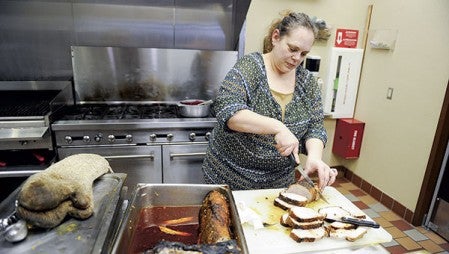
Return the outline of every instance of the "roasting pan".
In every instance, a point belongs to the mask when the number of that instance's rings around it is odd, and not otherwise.
[[[132,237],[138,221],[139,214],[142,208],[153,206],[184,206],[201,205],[203,200],[207,193],[213,190],[218,190],[227,197],[230,203],[231,218],[232,224],[231,229],[233,232],[237,242],[243,253],[248,253],[247,247],[234,199],[228,186],[224,185],[188,184],[145,184],[139,183],[134,190],[125,213],[117,234],[113,242],[112,253],[126,253],[130,250]]]

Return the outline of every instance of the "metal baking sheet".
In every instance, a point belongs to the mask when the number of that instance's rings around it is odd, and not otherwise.
[[[261,254],[264,253],[318,253],[335,250],[348,249],[386,242],[390,242],[393,238],[386,230],[381,227],[377,229],[373,228],[368,228],[368,232],[360,239],[353,242],[348,241],[344,239],[339,239],[328,237],[312,242],[295,242],[289,235],[290,229],[280,225],[280,217],[287,212],[273,205],[273,201],[283,189],[268,189],[264,190],[256,190],[232,191],[237,206],[241,202],[261,216],[262,221],[270,224],[274,222],[273,226],[256,229],[251,225],[246,223],[242,225],[249,252]],[[315,201],[306,206],[316,210],[328,206],[340,206],[352,213],[363,213],[360,209],[333,187],[326,187],[322,193],[331,204],[328,204],[321,200]]]
[[[126,174],[115,173],[104,175],[95,181],[93,186],[94,198],[94,214],[89,218],[85,220],[79,220],[72,218],[65,221],[57,227],[49,230],[39,230],[33,229],[29,230],[27,238],[21,242],[15,243],[11,243],[4,240],[0,240],[0,253],[71,253],[75,254],[82,253],[101,253],[103,252],[109,238],[113,233],[114,225],[117,220],[113,220],[120,209],[122,187]],[[13,212],[14,208],[14,203],[20,190],[20,186],[7,198],[0,204],[0,218],[5,218]]]

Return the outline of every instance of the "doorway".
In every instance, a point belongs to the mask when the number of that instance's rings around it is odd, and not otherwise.
[[[412,222],[413,226],[419,226],[423,224],[432,202],[433,197],[441,171],[442,170],[443,162],[449,140],[449,79],[442,107],[431,151],[427,165],[417,204]]]
[[[428,228],[437,233],[444,238],[449,241],[449,185],[447,184],[449,181],[449,165],[448,161],[449,153],[449,143],[448,143],[442,165],[433,197],[429,211],[426,217],[424,225]]]

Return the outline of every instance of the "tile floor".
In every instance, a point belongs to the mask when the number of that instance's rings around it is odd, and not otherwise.
[[[388,252],[395,254],[402,253],[445,253],[449,254],[449,243],[433,231],[427,230],[423,227],[415,227],[387,208],[374,198],[345,178],[342,177],[337,179],[333,186],[338,190],[369,216],[382,226],[387,231],[392,235],[393,239],[391,242],[381,244]]]

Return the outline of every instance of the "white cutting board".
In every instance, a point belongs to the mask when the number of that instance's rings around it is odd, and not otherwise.
[[[311,243],[307,242],[298,243],[289,237],[290,229],[279,224],[279,219],[286,211],[273,205],[273,201],[283,189],[264,189],[262,190],[255,190],[233,191],[232,193],[236,203],[243,202],[246,206],[254,211],[261,216],[262,221],[269,223],[276,223],[274,225],[258,229],[255,229],[253,225],[246,223],[242,225],[247,246],[250,254],[273,253],[291,253],[314,252],[334,250],[348,248],[361,247],[365,245],[376,244],[392,241],[392,236],[381,227],[377,229],[373,228],[368,228],[368,232],[360,239],[350,242],[344,239],[340,239],[327,237]],[[340,206],[352,213],[357,212],[357,214],[364,213],[349,200],[333,187],[326,187],[323,192],[324,197],[332,204],[328,204],[321,200],[315,201],[306,206],[317,210],[322,207],[329,206]]]

